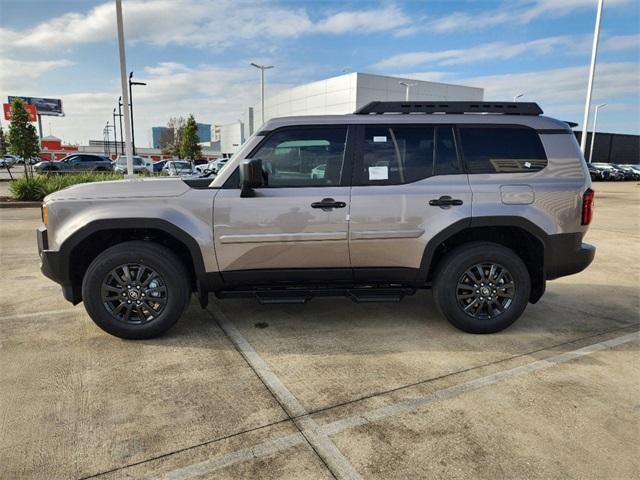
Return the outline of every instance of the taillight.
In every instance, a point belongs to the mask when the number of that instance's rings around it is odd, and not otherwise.
[[[588,189],[583,193],[582,206],[582,212],[581,225],[589,225],[591,222],[593,217],[594,201],[595,193],[592,189]]]

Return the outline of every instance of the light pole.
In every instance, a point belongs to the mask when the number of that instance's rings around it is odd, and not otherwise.
[[[133,71],[131,71],[129,75],[129,103],[130,109],[131,125],[132,145],[133,155],[136,155],[135,138],[134,124],[133,115],[133,107],[132,90],[132,86],[137,85],[142,86],[146,86],[147,84],[143,82],[132,81]]]
[[[112,127],[113,127],[115,131],[115,127],[109,124],[108,120],[103,130],[106,140],[106,144],[105,142],[106,148],[106,153],[109,158],[111,154],[110,143],[109,132]]]
[[[116,16],[118,43],[120,70],[122,97],[125,105],[129,104],[129,93],[127,88],[126,67],[126,58],[124,38],[124,32],[122,16],[122,9],[121,0],[116,0]],[[131,124],[129,116],[129,111],[125,108],[124,113],[125,125],[125,129],[127,168],[127,178],[135,178],[133,170],[133,160],[132,147],[130,135],[130,128]]]
[[[523,97],[524,95],[524,93],[520,93],[516,95],[513,98],[513,102],[517,102],[517,99]]]
[[[600,26],[604,0],[598,0],[598,4],[597,9],[593,40],[591,61],[588,82],[584,114],[583,119],[581,141],[580,145],[581,151],[585,154],[588,128],[588,122],[595,71],[597,54],[599,37]]]
[[[261,114],[262,124],[264,124],[265,118],[265,112],[264,114],[265,106],[265,97],[264,93],[265,77],[265,70],[270,69],[275,67],[272,66],[259,65],[255,63],[251,63],[251,66],[255,67],[261,70]]]
[[[120,138],[122,143],[123,141],[123,152],[122,152],[124,155],[124,141],[122,123],[122,119],[123,115],[121,110],[123,105],[122,102],[122,97],[120,96],[118,100],[118,114],[119,120]]]
[[[114,133],[115,147],[115,151],[116,159],[118,156],[117,135],[116,122],[116,116],[117,116],[115,107],[114,106],[113,113],[113,125]]]
[[[597,119],[599,108],[604,107],[608,104],[605,103],[596,105],[595,109],[592,134],[590,149],[589,159],[589,163],[592,163],[593,154],[596,131]]]
[[[403,85],[405,88],[405,101],[408,102],[410,97],[410,88],[417,85],[417,83],[409,83],[402,81],[397,82],[401,85]]]

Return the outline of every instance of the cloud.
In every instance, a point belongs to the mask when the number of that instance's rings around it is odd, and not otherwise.
[[[411,19],[397,7],[393,5],[380,9],[376,9],[356,11],[345,11],[334,14],[319,22],[315,27],[315,31],[323,33],[339,34],[346,33],[375,32],[386,31],[406,26],[411,23]]]
[[[529,0],[525,1],[505,3],[497,9],[489,10],[475,14],[470,14],[463,12],[454,12],[448,15],[434,19],[426,25],[426,30],[438,32],[463,32],[471,30],[485,30],[500,25],[523,25],[542,17],[551,18],[558,18],[568,15],[577,10],[595,9],[596,4],[595,0]],[[608,0],[606,4],[607,9],[618,6],[631,4],[636,0]]]
[[[264,41],[268,39],[285,39],[313,33],[334,34],[380,32],[409,26],[411,19],[396,6],[373,9],[342,11],[330,15],[314,23],[305,9],[287,7],[259,1],[249,3],[230,0],[129,0],[123,6],[124,28],[127,41],[164,45],[171,44],[223,48],[245,41]],[[70,12],[43,22],[31,28],[20,31],[4,28],[0,29],[0,51],[13,51],[17,49],[47,50],[105,41],[115,41],[116,33],[114,2],[99,4],[85,13]]]
[[[65,59],[44,61],[32,61],[16,60],[8,58],[2,58],[0,61],[0,84],[3,90],[9,91],[22,90],[34,84],[38,78],[52,70],[67,67],[73,65],[73,62]]]
[[[405,53],[392,56],[373,65],[374,68],[385,69],[403,68],[427,64],[438,64],[442,65],[465,64],[495,59],[506,60],[526,53],[536,55],[541,55],[550,53],[559,47],[566,46],[572,38],[564,36],[554,36],[521,43],[494,42],[477,45],[466,49],[455,49],[440,51],[429,51]]]
[[[615,36],[604,39],[602,43],[600,48],[604,51],[611,51],[636,50],[640,50],[640,35],[636,34],[637,35],[627,35]]]
[[[456,83],[485,88],[485,100],[510,100],[513,95],[524,92],[522,100],[538,102],[547,114],[578,122],[582,117],[587,86],[588,66],[579,66],[515,74],[491,75],[455,79]],[[635,105],[635,112],[640,106],[640,96],[639,92],[640,64],[632,62],[619,62],[615,63],[605,63],[597,65],[593,94],[593,103],[605,101],[610,104]],[[640,120],[636,114],[623,130],[637,132],[640,128]]]

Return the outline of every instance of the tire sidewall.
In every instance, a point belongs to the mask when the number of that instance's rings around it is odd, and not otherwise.
[[[498,244],[488,243],[475,243],[471,245],[459,247],[450,253],[443,261],[437,274],[434,286],[434,299],[439,310],[453,325],[462,330],[471,333],[493,333],[503,330],[515,322],[523,312],[529,301],[531,286],[530,275],[524,262],[511,250]],[[456,286],[459,280],[467,269],[478,263],[496,263],[501,265],[511,273],[515,285],[513,302],[508,310],[491,319],[482,320],[473,318],[465,313],[459,305],[456,294]]]
[[[170,250],[157,245],[144,245],[145,242],[128,242],[111,247],[101,254],[91,263],[85,274],[82,285],[83,302],[88,313],[95,323],[103,330],[118,337],[130,339],[139,339],[155,337],[161,335],[175,324],[182,314],[188,303],[190,295],[189,283],[184,266]],[[116,267],[128,263],[138,263],[143,264],[153,269],[159,274],[167,288],[167,304],[161,314],[151,321],[141,325],[128,324],[114,319],[105,308],[102,302],[101,291],[102,283],[108,274]]]

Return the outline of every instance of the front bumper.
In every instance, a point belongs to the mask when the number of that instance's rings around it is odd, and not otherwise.
[[[63,255],[59,252],[49,250],[48,239],[48,233],[46,227],[42,226],[37,229],[37,238],[38,252],[41,262],[41,272],[47,277],[61,285],[64,298],[73,304],[78,304],[81,300],[81,292],[79,286],[74,286],[71,280],[68,259],[63,258]]]
[[[546,250],[548,253],[545,260],[546,279],[549,280],[578,273],[587,268],[592,262],[595,256],[596,249],[595,246],[582,242],[583,233],[574,233],[570,234],[563,234],[551,235],[548,237],[549,243]]]

